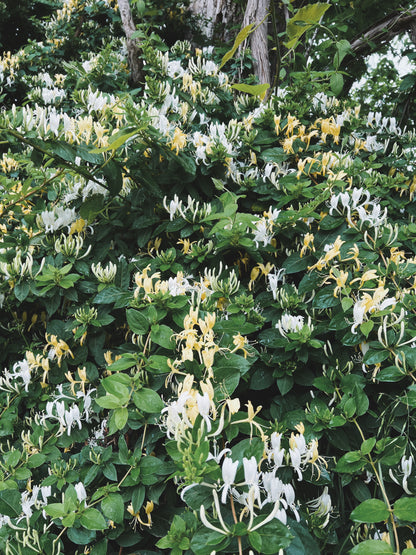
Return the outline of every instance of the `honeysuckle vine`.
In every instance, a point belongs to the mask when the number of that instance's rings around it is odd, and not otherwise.
[[[296,88],[273,91],[266,100],[235,92],[213,48],[194,49],[187,40],[168,47],[154,34],[142,34],[146,81],[140,93],[130,91],[124,42],[117,37],[102,44],[94,16],[105,15],[116,30],[118,22],[116,2],[62,2],[62,6],[45,26],[45,40],[0,58],[0,88],[6,105],[0,114],[0,315],[0,364],[0,551],[6,553],[151,553],[156,549],[176,554],[247,553],[412,553],[416,510],[415,454],[416,362],[415,134],[388,115],[338,100],[317,82],[310,96]],[[67,37],[78,18],[90,14],[94,49],[83,50],[62,63]],[[24,90],[25,103],[13,105],[13,93]]]

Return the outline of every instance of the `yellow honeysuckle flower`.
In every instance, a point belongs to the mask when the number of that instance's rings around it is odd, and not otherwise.
[[[314,239],[314,235],[311,233],[307,233],[303,238],[303,244],[302,248],[300,252],[300,257],[301,257],[308,251],[306,250],[311,250],[313,253],[315,250],[315,248],[313,244]]]
[[[176,148],[176,153],[178,156],[179,151],[184,149],[187,143],[187,135],[181,131],[180,127],[176,127],[174,131],[173,137],[169,144],[171,146],[171,150],[175,150]]]
[[[280,129],[281,116],[274,115],[274,121],[276,134],[279,135],[280,131],[281,127]]]
[[[392,247],[390,250],[390,258],[389,260],[396,264],[399,264],[402,260],[406,258],[405,256],[405,252],[403,250],[399,251],[397,247]]]
[[[82,218],[78,218],[75,222],[72,223],[69,233],[69,235],[73,235],[75,233],[81,233],[84,231],[87,222]]]
[[[133,516],[134,526],[136,526],[138,521],[142,526],[152,527],[152,521],[151,514],[154,509],[154,505],[153,501],[148,501],[144,507],[145,513],[147,517],[147,522],[143,521],[140,516],[140,509],[135,513],[131,502],[127,508],[127,511]]]
[[[247,358],[248,352],[245,347],[248,343],[247,337],[243,336],[239,333],[238,334],[233,336],[233,343],[236,347],[230,352],[233,353],[238,350],[242,350],[244,358]]]
[[[57,339],[56,335],[50,335],[46,333],[45,335],[47,342],[47,344],[44,350],[46,351],[49,345],[54,351],[55,356],[56,354],[58,366],[60,366],[62,358],[68,354],[73,358],[75,357],[66,342],[60,339]],[[50,339],[47,338],[50,337]]]
[[[177,242],[177,244],[182,245],[182,253],[185,254],[189,254],[192,250],[191,246],[197,242],[195,241],[192,242],[188,239],[179,239]]]
[[[290,115],[292,114],[288,114],[288,120],[286,126],[283,128],[286,129],[286,135],[288,136],[292,135],[294,130],[300,123],[300,121],[294,116]]]
[[[361,288],[366,281],[374,280],[378,278],[377,270],[373,269],[369,270],[368,270],[360,277],[362,278],[356,278],[351,281],[350,284],[360,281],[359,289],[360,288]]]

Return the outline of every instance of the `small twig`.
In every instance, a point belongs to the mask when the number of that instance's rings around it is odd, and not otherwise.
[[[234,500],[232,494],[230,494],[230,502],[233,518],[236,525],[238,521],[236,513],[235,508]],[[242,546],[241,536],[237,536],[237,540],[238,544],[239,555],[243,555]]]

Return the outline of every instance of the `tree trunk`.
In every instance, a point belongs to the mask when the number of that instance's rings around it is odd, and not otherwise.
[[[137,40],[132,38],[132,35],[136,30],[129,3],[129,0],[118,0],[118,4],[123,28],[127,41],[127,48],[129,65],[131,73],[130,80],[132,85],[136,86],[144,82],[142,52],[137,42]]]
[[[230,29],[241,21],[241,16],[238,4],[235,0],[191,0],[189,8],[196,15],[202,17],[201,30],[209,39],[214,39],[223,42],[228,42],[234,38],[234,32]]]
[[[261,84],[267,83],[271,84],[270,65],[268,47],[268,13],[270,0],[248,0],[242,24],[243,28],[251,23],[255,23],[255,26],[259,25],[255,31],[251,34],[250,41],[252,53],[254,61],[254,68],[255,74],[258,78]]]

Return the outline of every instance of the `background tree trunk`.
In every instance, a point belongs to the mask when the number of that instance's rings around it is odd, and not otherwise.
[[[142,52],[138,45],[137,40],[132,38],[132,35],[136,30],[129,3],[129,0],[118,0],[118,4],[124,32],[126,36],[127,42],[128,60],[131,73],[130,79],[133,86],[136,86],[144,82],[143,69]]]
[[[251,23],[258,25],[264,18],[264,21],[250,37],[250,44],[254,60],[254,71],[260,83],[270,83],[270,63],[269,59],[267,38],[268,28],[267,13],[269,8],[270,0],[248,0],[242,22],[238,4],[233,0],[191,0],[190,7],[191,11],[203,18],[201,29],[208,39],[212,39],[224,42],[231,42],[235,37],[237,33],[235,29],[236,25],[244,27]]]
[[[250,42],[254,63],[254,71],[261,84],[266,83],[271,84],[270,65],[268,47],[268,19],[267,15],[269,10],[270,0],[248,0],[242,24],[242,28],[252,23],[260,26],[250,35]]]
[[[190,10],[196,15],[202,17],[201,26],[201,31],[206,35],[208,39],[214,39],[223,42],[228,42],[235,37],[235,32],[232,28],[241,23],[241,11],[239,5],[235,0],[191,0],[190,5]]]

